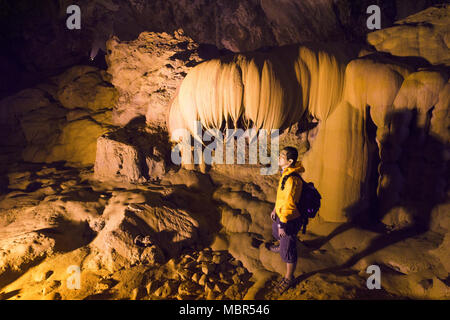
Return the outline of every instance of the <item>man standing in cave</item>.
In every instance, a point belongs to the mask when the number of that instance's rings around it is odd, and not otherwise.
[[[279,245],[272,245],[268,248],[274,252],[279,252],[282,260],[286,263],[286,273],[282,280],[277,284],[276,289],[280,294],[291,287],[294,283],[294,272],[297,262],[297,250],[296,246],[297,236],[301,226],[301,219],[296,204],[299,200],[302,190],[302,179],[297,175],[305,171],[300,161],[297,162],[298,152],[296,148],[292,147],[285,147],[280,153],[278,163],[281,169],[281,177],[278,186],[275,207],[271,214],[272,222],[272,232],[274,237],[279,241]],[[291,174],[296,173],[296,175]]]

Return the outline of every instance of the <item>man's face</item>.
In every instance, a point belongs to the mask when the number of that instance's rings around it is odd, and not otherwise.
[[[292,160],[290,161],[289,162],[287,158],[287,154],[286,150],[282,150],[280,153],[278,161],[278,165],[282,168],[289,166],[291,164]]]

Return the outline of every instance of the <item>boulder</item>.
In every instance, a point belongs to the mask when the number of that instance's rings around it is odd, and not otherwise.
[[[132,146],[109,139],[108,136],[103,135],[97,139],[97,146],[94,170],[96,178],[120,177],[130,181],[142,181],[143,173],[141,169],[139,161],[140,161],[137,150]]]
[[[160,180],[166,172],[168,151],[167,150],[168,145],[164,145],[164,137],[159,135],[160,141],[157,137],[158,134],[150,134],[139,129],[134,130],[126,128],[122,128],[115,131],[107,133],[97,139],[97,147],[94,168],[94,173],[97,178],[102,179],[112,178],[113,179],[122,179],[131,182],[142,182],[150,180]]]
[[[184,248],[194,244],[199,240],[198,223],[196,219],[188,212],[184,210],[172,208],[163,203],[158,206],[140,205],[136,215],[146,223],[149,227],[153,231],[151,237],[159,246],[161,246],[168,256],[175,256]]]

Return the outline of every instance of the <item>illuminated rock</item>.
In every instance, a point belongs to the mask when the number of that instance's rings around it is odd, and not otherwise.
[[[117,129],[99,137],[97,141],[96,154],[94,168],[95,176],[100,179],[114,179],[125,180],[131,182],[139,182],[160,180],[166,172],[168,151],[169,145],[165,144],[165,136],[157,132],[149,133],[138,126]]]
[[[106,83],[107,76],[105,72],[91,66],[75,66],[58,76],[53,78],[47,83],[42,84],[35,88],[24,90],[16,95],[3,99],[0,103],[0,110],[6,116],[1,120],[8,123],[4,137],[5,143],[14,142],[15,148],[20,151],[21,160],[33,162],[51,162],[65,160],[75,166],[93,164],[95,160],[97,138],[109,130],[110,120],[110,112],[115,100],[115,89]]]
[[[128,266],[138,263],[144,263],[150,265],[157,263],[162,263],[170,257],[176,256],[182,248],[187,247],[199,239],[197,231],[198,223],[189,213],[183,210],[169,208],[161,202],[161,206],[150,206],[146,204],[134,204],[130,206],[118,205],[111,201],[111,205],[106,207],[103,213],[105,225],[91,244],[92,252],[88,259],[89,268],[96,270],[103,268],[113,271],[117,270],[124,266]],[[151,242],[148,247],[142,247],[136,244],[135,239],[139,235],[149,235]],[[110,199],[122,199],[127,196],[127,193],[118,193]]]
[[[313,182],[322,195],[323,200],[319,215],[326,221],[345,222],[369,208],[369,182],[368,175],[374,170],[372,160],[377,149],[380,157],[378,194],[384,208],[390,208],[400,200],[399,193],[402,189],[401,173],[394,170],[402,154],[402,144],[410,134],[409,130],[413,109],[418,115],[417,127],[424,127],[427,122],[427,114],[434,105],[448,105],[446,93],[442,92],[448,79],[444,72],[425,70],[414,72],[414,68],[376,54],[368,55],[351,61],[342,48],[335,46],[333,52],[317,46],[285,46],[264,53],[258,52],[224,57],[201,63],[190,71],[182,82],[178,93],[171,106],[168,123],[169,134],[181,128],[186,129],[199,140],[195,121],[199,120],[204,128],[219,128],[223,125],[228,126],[271,130],[288,128],[302,120],[304,114],[309,114],[318,122],[317,131],[310,143],[310,148],[302,156],[305,169],[304,178]],[[367,124],[370,118],[376,126],[376,140],[369,140]],[[388,176],[382,171],[390,167]],[[174,141],[179,141],[179,136],[174,136]]]
[[[179,84],[190,68],[201,60],[198,56],[198,46],[180,30],[171,35],[166,33],[142,32],[135,41],[123,42],[115,37],[107,42],[108,54],[106,58],[108,65],[108,71],[112,76],[112,83],[119,93],[118,103],[114,109],[113,116],[114,124],[122,126],[126,124],[136,117],[142,115],[146,117],[148,125],[165,127],[168,106]]]
[[[369,43],[376,47],[378,51],[388,52],[394,55],[406,57],[421,57],[433,64],[450,64],[450,54],[448,49],[450,41],[448,30],[448,26],[450,22],[450,5],[445,5],[440,8],[436,7],[432,7],[397,22],[395,26],[370,33],[366,36]]]
[[[95,159],[95,164],[94,169],[95,173],[98,178],[106,178],[123,177],[130,181],[139,181],[139,180],[143,174],[139,165],[139,159],[137,150],[132,146],[127,145],[107,138],[108,137],[100,136],[97,141],[97,155]]]
[[[195,136],[193,123],[198,117],[205,127],[217,127],[227,118],[236,126],[240,116],[244,126],[249,126],[251,122],[255,127],[265,129],[286,128],[300,120],[305,110],[309,110],[312,115],[327,125],[329,129],[321,129],[310,151],[316,154],[305,159],[306,174],[308,179],[313,181],[327,200],[325,206],[330,206],[321,209],[321,216],[331,220],[342,221],[342,209],[359,198],[361,184],[367,169],[359,164],[366,162],[364,155],[359,153],[364,144],[364,136],[362,132],[364,121],[364,111],[353,110],[346,104],[339,105],[342,94],[345,65],[333,55],[322,50],[295,46],[290,46],[277,49],[270,53],[259,53],[243,55],[208,61],[193,68],[181,85],[177,98],[172,105],[169,117],[169,131],[172,132],[180,126],[187,129]],[[312,169],[308,174],[308,167],[313,163],[317,168],[317,153],[320,154],[322,172],[320,177],[314,176],[320,172]],[[324,146],[324,136],[327,132],[337,138]],[[347,175],[345,166],[350,165],[354,171],[346,181],[341,175]],[[230,72],[233,69],[235,74],[226,82],[219,80]],[[340,181],[343,185],[335,187],[336,181]],[[203,90],[204,87],[216,89]],[[338,195],[340,191],[346,198]],[[337,140],[342,145],[336,145]]]
[[[94,111],[101,109],[110,109],[115,105],[117,98],[117,91],[108,81],[110,80],[110,76],[104,71],[91,66],[75,66],[58,76],[51,79],[58,84],[58,88],[57,97],[61,104],[67,109],[82,108]]]

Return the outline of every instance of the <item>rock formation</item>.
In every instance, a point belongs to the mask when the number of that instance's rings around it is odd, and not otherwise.
[[[117,100],[117,91],[109,82],[108,74],[104,71],[94,67],[86,66],[76,66],[42,84],[34,88],[26,89],[17,94],[1,100],[0,104],[2,127],[2,136],[1,145],[8,147],[9,155],[3,160],[11,162],[21,160],[32,162],[45,162],[66,161],[75,165],[85,165],[92,164],[95,160],[97,138],[111,128],[111,111]]]
[[[449,299],[449,255],[448,160],[450,84],[448,70],[448,5],[436,6],[391,24],[388,19],[403,18],[420,10],[425,1],[408,7],[404,1],[378,2],[383,8],[383,29],[368,34],[366,43],[345,43],[341,40],[360,39],[366,35],[364,1],[357,5],[348,1],[179,1],[128,1],[98,0],[81,3],[86,29],[77,33],[80,44],[71,51],[95,56],[94,61],[78,64],[80,56],[61,61],[70,53],[72,38],[56,49],[64,32],[58,31],[50,44],[55,56],[39,54],[40,41],[49,37],[46,31],[37,39],[30,37],[17,59],[27,61],[22,67],[52,76],[0,100],[0,131],[0,299],[445,299]],[[287,267],[267,246],[272,240],[270,214],[274,205],[279,174],[262,175],[267,164],[249,162],[253,155],[232,153],[233,164],[174,164],[172,151],[178,141],[172,134],[178,129],[186,129],[186,135],[200,137],[192,123],[199,120],[203,134],[208,128],[222,134],[228,128],[279,129],[278,146],[296,145],[307,172],[302,176],[315,184],[324,198],[318,217],[309,222],[306,234],[299,234],[296,274],[300,282],[280,296],[271,290]],[[381,290],[367,290],[368,266],[379,266],[382,273]],[[279,147],[272,144],[258,151],[259,160],[278,154]],[[63,22],[63,2],[43,2]],[[206,150],[202,143],[182,149],[182,155],[195,150]],[[333,38],[339,42],[310,43]],[[78,274],[81,287],[73,289]],[[103,52],[107,65],[101,67]],[[37,56],[28,55],[32,47]],[[242,143],[249,148],[249,138]]]
[[[278,48],[265,53],[238,54],[204,62],[193,68],[185,78],[171,108],[169,118],[169,130],[173,135],[180,127],[188,130],[199,140],[194,121],[199,120],[204,128],[219,129],[228,118],[235,128],[239,119],[244,127],[269,130],[289,127],[300,120],[306,111],[318,122],[318,132],[309,152],[304,155],[305,177],[316,183],[325,200],[320,212],[325,221],[346,222],[359,212],[366,210],[369,204],[368,177],[370,173],[375,150],[374,141],[369,141],[367,123],[370,119],[376,127],[376,139],[380,160],[378,171],[380,176],[377,191],[384,210],[398,204],[404,183],[396,163],[401,156],[401,146],[410,134],[407,129],[413,125],[423,131],[421,141],[432,127],[430,113],[435,110],[440,113],[443,105],[447,109],[448,76],[445,71],[435,71],[431,65],[420,68],[377,54],[369,54],[352,60],[341,47],[334,46],[331,53],[318,47],[289,46]],[[435,8],[409,20],[422,22],[437,16],[436,26],[446,25],[448,7],[440,10]],[[408,47],[403,55],[409,55],[412,49],[418,55],[424,45],[422,41],[409,42],[408,38],[394,38],[400,49],[407,41]],[[390,28],[368,35],[372,40],[390,33]],[[441,60],[445,62],[447,50],[436,50]],[[442,132],[434,137],[444,142],[448,133]],[[422,49],[424,59],[429,59],[430,52]],[[427,38],[427,42],[436,42],[434,38]],[[439,26],[435,37],[442,37],[439,32]],[[442,195],[442,190],[432,190]],[[412,119],[413,113],[417,113],[416,118]],[[392,27],[393,33],[399,27]],[[431,57],[431,63],[438,58]],[[392,53],[398,53],[394,47]]]
[[[142,115],[146,117],[147,123],[150,127],[165,126],[167,115],[167,107],[181,81],[191,67],[201,61],[198,55],[198,45],[191,39],[183,34],[182,29],[172,34],[148,32],[140,34],[136,41],[124,42],[116,38],[110,39],[107,43],[108,56],[107,54],[108,72],[112,77],[112,84],[118,89],[119,95],[118,102],[115,106],[112,119],[116,125],[124,126],[134,118]]]

